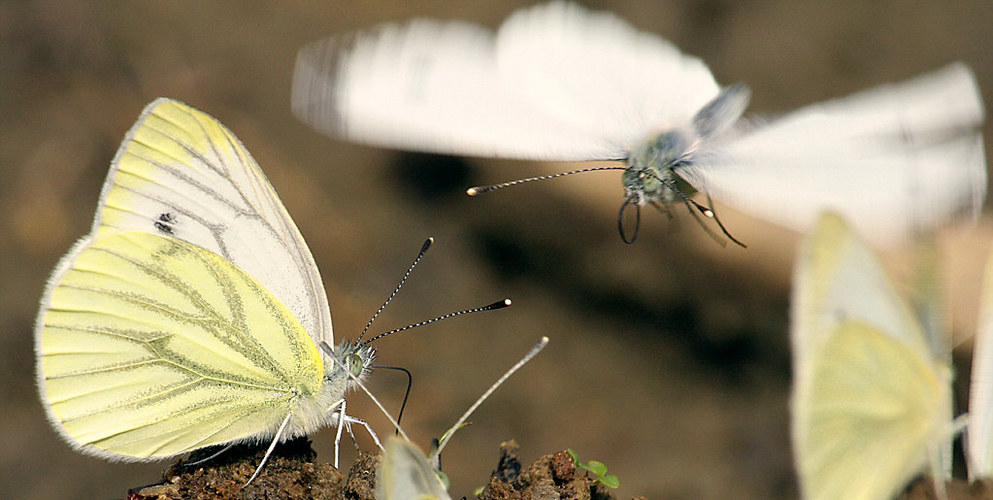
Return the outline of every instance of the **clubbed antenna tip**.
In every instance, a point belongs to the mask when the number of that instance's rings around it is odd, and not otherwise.
[[[484,307],[483,310],[492,310],[504,308],[510,306],[513,302],[508,298],[507,298]]]

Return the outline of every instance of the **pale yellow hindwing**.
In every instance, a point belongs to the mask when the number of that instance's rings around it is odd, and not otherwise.
[[[51,418],[71,442],[85,452],[109,458],[137,460],[176,455],[205,446],[256,437],[271,436],[297,399],[314,395],[322,386],[323,364],[314,343],[293,315],[252,277],[222,257],[178,239],[142,232],[126,232],[79,245],[63,264],[69,268],[52,283],[38,338],[41,389]]]
[[[921,469],[927,458],[927,444],[934,442],[947,422],[944,409],[948,376],[916,350],[870,325],[856,321],[844,321],[826,339],[811,367],[808,447],[797,457],[805,499],[879,499],[892,497]]]

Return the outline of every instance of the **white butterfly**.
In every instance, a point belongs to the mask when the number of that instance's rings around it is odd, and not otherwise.
[[[148,105],[123,141],[104,184],[92,229],[56,266],[45,291],[36,324],[36,347],[39,390],[49,419],[64,439],[81,452],[111,460],[144,461],[174,456],[211,445],[248,441],[276,442],[315,431],[322,426],[337,425],[340,441],[342,424],[368,424],[346,414],[345,393],[370,371],[375,352],[370,346],[344,341],[334,346],[328,300],[311,253],[276,193],[243,145],[217,120],[180,102],[160,98]]]
[[[639,32],[611,13],[586,11],[576,4],[554,2],[513,13],[495,34],[470,23],[421,20],[313,43],[299,51],[293,85],[293,110],[301,120],[329,134],[381,146],[442,153],[544,160],[624,160],[624,169],[625,204],[621,207],[681,203],[710,217],[712,212],[687,197],[699,191],[756,216],[796,229],[808,229],[822,209],[829,208],[848,216],[862,232],[884,243],[937,224],[962,211],[977,212],[986,193],[985,157],[977,128],[984,118],[981,100],[972,72],[960,63],[910,81],[803,108],[768,124],[747,126],[739,119],[750,97],[744,84],[720,88],[704,63],[652,34]],[[493,188],[471,188],[470,194]]]

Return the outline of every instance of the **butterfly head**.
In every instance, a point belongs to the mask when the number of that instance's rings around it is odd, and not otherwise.
[[[628,167],[621,178],[625,189],[625,198],[630,202],[643,207],[646,203],[655,202],[667,205],[683,200],[674,190],[678,190],[688,197],[696,191],[674,172],[674,168],[683,163],[687,162],[691,141],[686,135],[677,131],[667,131],[652,137],[633,149],[627,161]]]
[[[361,344],[346,340],[331,349],[326,343],[322,346],[328,359],[325,365],[325,379],[329,381],[344,377],[347,382],[356,379],[364,379],[371,371],[376,352],[374,348],[363,343]]]

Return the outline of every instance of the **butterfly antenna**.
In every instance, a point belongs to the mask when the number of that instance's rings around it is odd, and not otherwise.
[[[466,192],[469,196],[475,196],[479,194],[524,183],[535,181],[547,180],[570,175],[594,171],[611,170],[628,170],[626,166],[604,166],[587,168],[564,172],[548,175],[532,177],[485,186],[470,187]]]
[[[405,368],[396,366],[375,365],[371,368],[380,369],[395,370],[400,371],[406,374],[408,379],[408,383],[402,403],[396,419],[398,423],[402,420],[402,415],[409,398],[409,395],[411,391],[412,383],[412,375],[410,371]],[[397,435],[400,431],[396,431]]]
[[[736,244],[743,248],[747,248],[747,245],[740,241],[730,234],[716,213],[716,211],[712,208],[706,208],[707,213],[709,213],[708,217],[713,219],[726,237]],[[709,193],[707,194],[708,204],[713,207],[713,203]]]
[[[437,447],[432,456],[439,457],[442,450],[446,445],[454,434],[456,430],[462,426],[469,417],[496,389],[519,369],[528,362],[544,348],[549,341],[548,337],[543,336],[539,341],[527,354],[505,373],[485,392],[478,398],[475,402],[440,439]]]
[[[423,257],[433,242],[433,238],[430,237],[426,239],[416,257],[406,271],[398,284],[386,300],[374,314],[370,319],[365,327],[355,341],[358,344],[380,314],[387,306],[397,294],[416,266]]]
[[[403,331],[461,315],[499,309],[510,306],[512,302],[510,299],[503,299],[503,300],[495,302],[486,306],[468,309],[450,313],[431,319],[412,324],[382,333],[360,344],[365,345],[386,336]]]

